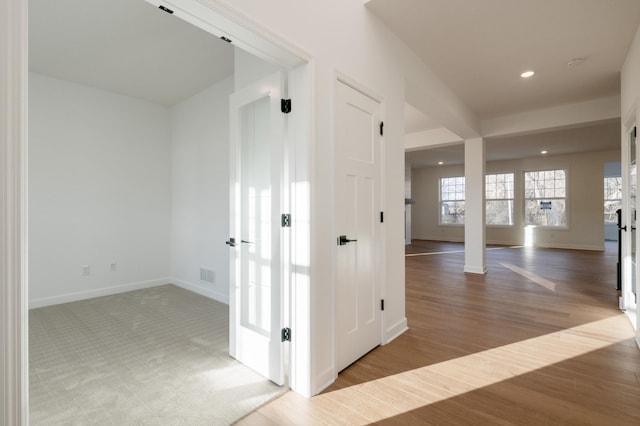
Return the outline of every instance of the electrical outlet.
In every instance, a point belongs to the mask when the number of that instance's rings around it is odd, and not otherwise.
[[[90,275],[91,272],[90,265],[82,265],[81,268],[81,275],[86,276]]]
[[[109,267],[109,270],[112,271],[117,271],[118,268],[117,263],[118,262],[112,262]]]

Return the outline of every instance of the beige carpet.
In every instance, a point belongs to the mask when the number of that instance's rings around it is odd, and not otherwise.
[[[284,391],[228,356],[228,306],[172,285],[31,310],[29,318],[30,358],[30,425],[225,425],[233,422]]]

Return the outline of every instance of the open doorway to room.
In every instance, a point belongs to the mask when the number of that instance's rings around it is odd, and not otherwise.
[[[278,71],[286,76],[293,67],[267,62],[146,2],[64,0],[64,4],[34,0],[30,2],[29,153],[30,251],[30,341],[31,423],[72,420],[112,423],[149,419],[177,422],[231,422],[284,390],[229,357],[229,333],[230,265],[230,196],[230,96]],[[290,321],[288,289],[284,283],[281,312]],[[285,137],[282,150],[293,163],[296,156]],[[293,164],[285,163],[273,173],[281,174]],[[285,275],[290,258],[282,258]]]

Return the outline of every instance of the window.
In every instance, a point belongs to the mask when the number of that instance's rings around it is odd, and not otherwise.
[[[567,223],[566,216],[566,170],[551,170],[543,171],[525,172],[524,176],[525,180],[525,225],[532,225],[554,227],[566,227]]]
[[[440,178],[440,224],[464,224],[465,199],[465,177],[447,177],[445,178]]]
[[[513,225],[514,187],[514,173],[504,173],[502,174],[490,174],[485,176],[486,206],[486,225]]]
[[[622,208],[622,177],[604,177],[604,213],[605,223],[612,223],[617,224],[617,210]]]

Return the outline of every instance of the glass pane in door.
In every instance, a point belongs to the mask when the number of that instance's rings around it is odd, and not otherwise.
[[[240,209],[241,255],[240,280],[241,292],[240,317],[241,325],[269,338],[271,330],[272,242],[272,173],[269,118],[270,98],[266,96],[240,108]]]

